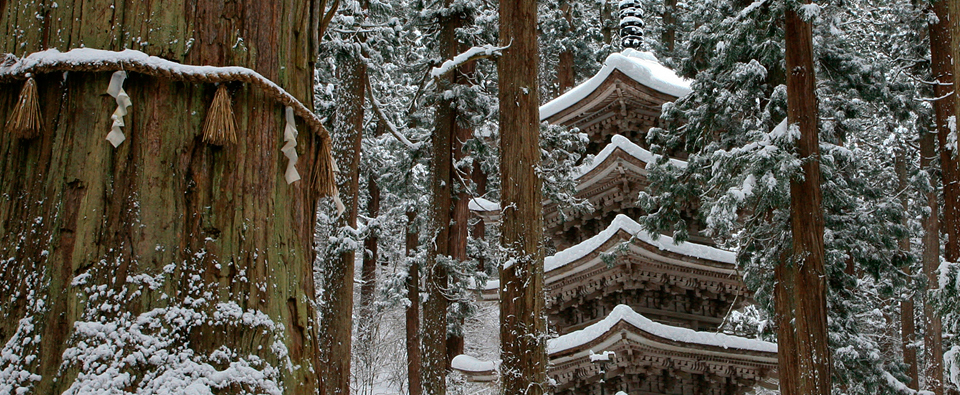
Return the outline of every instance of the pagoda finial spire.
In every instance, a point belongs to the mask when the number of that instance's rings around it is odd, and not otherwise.
[[[623,48],[631,48],[640,50],[644,48],[643,30],[644,26],[642,5],[639,0],[620,0],[619,5],[621,44]]]

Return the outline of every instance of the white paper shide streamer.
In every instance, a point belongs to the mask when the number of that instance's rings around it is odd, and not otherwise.
[[[122,86],[126,76],[125,71],[116,71],[112,76],[107,91],[108,94],[116,99],[117,104],[117,108],[111,118],[113,122],[111,130],[105,138],[116,148],[126,139],[120,127],[125,127],[123,118],[127,113],[127,109],[131,104],[131,100],[124,90]]]
[[[288,184],[292,183],[301,179],[301,178],[295,166],[298,160],[298,156],[296,149],[297,144],[296,139],[298,135],[293,107],[286,106],[285,113],[286,124],[284,132],[284,138],[285,144],[281,150],[288,159],[288,164],[285,173],[285,179]]]

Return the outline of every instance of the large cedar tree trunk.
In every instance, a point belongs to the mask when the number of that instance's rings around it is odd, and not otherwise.
[[[934,88],[938,98],[944,96],[934,103],[939,141],[944,202],[941,229],[946,237],[944,256],[947,261],[954,262],[960,261],[960,160],[957,148],[948,143],[950,134],[955,133],[958,105],[952,84],[957,70],[960,70],[960,65],[954,64],[955,56],[960,56],[960,50],[954,44],[954,32],[960,33],[960,29],[954,20],[956,12],[960,12],[960,5],[955,1],[940,0],[935,2],[933,7],[939,21],[936,25],[931,24],[931,47],[932,67],[939,83]],[[955,123],[952,132],[950,122]],[[934,51],[939,53],[934,57]]]
[[[937,17],[938,23],[929,23],[929,29],[931,52],[931,72],[938,83],[934,87],[934,95],[941,99],[933,101],[937,138],[940,144],[941,173],[944,194],[943,223],[936,229],[931,228],[935,233],[924,236],[932,238],[928,243],[924,243],[932,255],[925,250],[923,258],[924,272],[928,279],[928,291],[925,300],[924,313],[926,321],[925,346],[925,359],[927,363],[925,387],[937,395],[943,395],[942,334],[942,327],[940,318],[932,304],[930,291],[938,287],[938,277],[936,273],[939,266],[939,234],[935,232],[942,229],[948,236],[945,254],[948,260],[957,247],[956,230],[958,218],[956,199],[960,198],[959,191],[957,161],[945,144],[949,129],[949,117],[953,115],[955,98],[953,92],[953,68],[951,59],[952,43],[949,21],[949,15],[946,1],[936,1],[930,6]],[[921,146],[922,161],[933,159],[926,156]],[[935,210],[930,221],[937,221]],[[929,149],[934,146],[932,141],[926,143]],[[937,204],[931,202],[931,208]],[[938,247],[933,247],[934,242]]]
[[[446,393],[447,347],[447,334],[449,301],[446,292],[449,283],[447,266],[444,261],[451,258],[455,248],[452,244],[456,239],[450,224],[454,205],[453,194],[453,142],[457,127],[457,113],[455,101],[443,96],[438,102],[432,139],[433,145],[431,164],[433,172],[432,182],[432,216],[429,227],[435,241],[428,252],[426,285],[427,299],[423,302],[422,351],[422,381],[424,393],[428,395],[442,395]],[[447,15],[440,20],[439,51],[442,59],[451,59],[458,54],[458,42],[456,38],[457,16]],[[455,73],[446,73],[438,82],[438,91],[450,90],[455,82]],[[448,7],[453,3],[447,0],[443,3]]]
[[[793,245],[792,257],[776,267],[775,306],[778,330],[780,390],[783,395],[828,395],[831,390],[831,360],[827,335],[826,274],[824,268],[824,248],[823,239],[824,227],[819,162],[818,113],[813,62],[812,25],[801,18],[795,10],[787,10],[785,18],[788,113],[788,123],[799,127],[800,133],[797,148],[800,159],[804,161],[802,166],[803,180],[791,179],[791,222]]]
[[[546,323],[544,315],[543,265],[544,261],[541,181],[537,173],[541,158],[539,146],[537,4],[537,0],[518,0],[500,3],[500,45],[507,46],[498,62],[500,123],[500,145],[502,245],[507,255],[500,269],[501,293],[501,392],[507,394],[525,394],[538,395],[546,392]]]
[[[353,306],[354,302],[355,250],[339,243],[328,246],[322,266],[324,289],[322,295],[321,344],[323,357],[322,374],[326,395],[346,395],[350,393],[352,342]],[[333,232],[339,232],[344,237],[349,237],[347,227],[357,229],[359,185],[359,168],[364,112],[364,98],[366,82],[366,66],[359,53],[352,52],[352,46],[339,55],[338,80],[337,96],[340,104],[337,108],[335,127],[333,131],[334,156],[341,170],[336,179],[345,209],[335,220]]]
[[[470,216],[469,203],[471,197],[468,188],[472,178],[472,173],[455,165],[468,157],[468,153],[464,149],[464,143],[473,137],[473,129],[458,122],[454,127],[455,134],[451,143],[452,155],[452,160],[450,164],[450,178],[447,182],[454,186],[454,197],[451,215],[450,230],[450,253],[453,260],[459,262],[464,262],[469,258],[467,254],[467,246],[470,232],[469,225]],[[464,337],[462,331],[457,333],[449,333],[447,340],[447,361],[448,367],[454,357],[464,352]],[[455,84],[468,85],[476,66],[476,62],[472,61],[464,64],[454,71]],[[457,28],[468,25],[469,21],[461,15],[457,15],[455,24]],[[465,318],[462,313],[457,315],[457,327],[462,329]],[[461,53],[469,48],[465,43],[457,42],[456,46]],[[465,301],[458,301],[455,303],[465,303]]]
[[[931,293],[937,286],[938,279],[936,272],[940,262],[939,213],[938,191],[933,187],[925,196],[930,213],[922,218],[923,234],[922,239],[923,251],[921,257],[923,270],[927,278],[927,284],[923,307],[925,324],[924,339],[925,382],[924,388],[938,395],[943,395],[942,381],[943,377],[942,362],[942,323],[940,317],[930,299]],[[929,174],[931,182],[935,185],[935,169],[931,166],[937,154],[935,133],[931,132],[922,132],[919,142],[920,146],[920,168]]]
[[[104,94],[112,73],[56,73],[37,75],[43,123],[41,137],[25,141],[0,132],[0,342],[3,354],[19,356],[0,360],[0,370],[26,373],[13,377],[33,393],[132,391],[151,389],[160,393],[184,393],[186,384],[228,392],[317,393],[319,368],[312,268],[314,222],[319,194],[310,182],[320,158],[318,136],[300,121],[298,169],[304,180],[288,185],[283,176],[287,160],[281,155],[285,110],[257,88],[243,83],[228,83],[239,132],[237,144],[217,148],[201,141],[201,128],[217,87],[212,84],[178,82],[131,72],[123,86],[133,101],[123,129],[127,139],[117,149],[105,140],[117,102]],[[22,56],[52,47],[61,51],[82,47],[119,51],[130,47],[184,64],[249,67],[278,84],[310,107],[313,81],[312,1],[257,2],[185,1],[60,1],[56,2],[0,1],[0,52]],[[0,90],[0,124],[6,124],[22,84],[6,82]],[[248,368],[264,376],[232,374]],[[226,381],[213,380],[219,370]]]

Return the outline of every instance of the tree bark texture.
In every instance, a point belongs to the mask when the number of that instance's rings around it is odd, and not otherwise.
[[[145,390],[182,394],[189,384],[227,392],[317,393],[318,380],[314,370],[319,369],[313,275],[313,230],[319,193],[307,182],[285,183],[286,160],[279,150],[283,144],[284,109],[257,88],[239,83],[228,83],[239,132],[237,144],[218,148],[201,142],[201,128],[217,87],[212,84],[177,82],[130,72],[123,87],[133,100],[123,128],[127,139],[116,149],[105,140],[117,102],[103,94],[112,74],[73,72],[36,75],[44,119],[41,137],[21,141],[6,133],[0,134],[0,310],[0,339],[4,354],[19,357],[0,361],[0,371],[20,372],[12,385],[40,394],[87,390],[93,392]],[[0,1],[0,51],[21,56],[53,47],[63,52],[80,46],[115,51],[131,48],[185,64],[248,67],[272,80],[310,107],[312,95],[311,1],[296,0],[272,3],[225,3],[217,1],[60,1],[56,2]],[[319,138],[300,122],[298,170],[306,181],[312,178],[320,159]],[[20,87],[18,82],[0,88],[0,124],[6,124]],[[262,372],[262,380],[246,380],[240,375],[217,383],[209,376],[241,367]]]
[[[419,236],[414,224],[416,214],[412,212],[407,212],[408,222],[406,234],[405,247],[406,256],[412,260],[408,270],[408,277],[406,283],[408,300],[410,304],[405,313],[406,345],[408,371],[408,395],[422,395],[421,372],[422,362],[420,344],[420,280],[419,265],[416,260],[412,259],[416,254]]]
[[[603,38],[603,42],[610,45],[613,45],[613,32],[618,29],[619,21],[618,2],[614,2],[610,0],[601,0],[600,16],[601,28],[601,33]]]
[[[546,323],[544,315],[543,265],[544,255],[541,181],[537,173],[540,162],[539,129],[537,10],[537,0],[514,0],[500,3],[500,45],[509,46],[498,60],[500,125],[500,146],[502,246],[506,249],[506,260],[500,268],[501,294],[501,392],[505,394],[527,394],[538,395],[546,392]]]
[[[951,59],[952,43],[949,21],[949,10],[946,1],[934,1],[930,7],[938,19],[938,23],[929,23],[929,29],[931,52],[931,72],[938,83],[934,87],[934,95],[941,99],[933,101],[937,139],[940,145],[941,172],[945,204],[942,215],[942,224],[927,224],[924,231],[931,231],[935,233],[924,235],[932,239],[924,241],[925,249],[923,257],[924,271],[928,278],[927,293],[925,297],[924,314],[927,321],[925,337],[925,357],[927,363],[925,387],[937,395],[943,395],[942,334],[942,327],[940,318],[932,304],[930,292],[938,287],[938,279],[936,272],[939,266],[939,230],[947,234],[946,257],[950,261],[958,246],[956,237],[957,233],[958,217],[956,199],[960,199],[960,186],[958,176],[957,160],[946,146],[946,137],[950,131],[948,125],[950,116],[953,115],[955,99],[953,92],[953,68]],[[921,147],[921,161],[933,159],[925,156],[936,151],[935,144],[931,141],[925,143],[927,149],[933,152],[927,152]],[[937,205],[935,192],[930,203],[932,209]],[[931,222],[937,222],[936,210],[931,213]],[[921,137],[921,144],[927,135]],[[951,205],[950,198],[954,199]]]
[[[923,250],[921,257],[924,274],[928,277],[923,307],[925,324],[924,341],[924,358],[926,368],[924,374],[924,389],[939,395],[943,395],[942,336],[942,322],[931,299],[931,293],[938,285],[938,277],[936,272],[940,263],[939,210],[938,194],[935,185],[935,178],[936,171],[932,166],[937,153],[935,132],[923,132],[919,139],[920,149],[920,167],[923,171],[927,171],[934,186],[926,195],[926,199],[929,209],[929,215],[922,218],[923,234],[922,240]]]
[[[668,56],[673,56],[675,51],[676,33],[677,26],[676,25],[677,0],[664,0],[664,10],[662,18],[663,27],[662,28],[661,42],[668,53]]]
[[[427,281],[425,285],[427,297],[423,304],[423,321],[422,334],[423,362],[422,373],[424,393],[428,395],[444,395],[446,390],[447,346],[448,309],[450,302],[446,293],[449,286],[449,278],[445,260],[451,259],[456,248],[452,243],[457,241],[451,225],[454,202],[454,192],[453,143],[458,126],[456,102],[452,98],[442,97],[438,101],[432,138],[433,146],[432,161],[433,177],[431,181],[433,202],[430,228],[435,240],[427,255]],[[456,37],[457,15],[446,15],[440,21],[438,42],[441,59],[451,59],[458,54],[459,45]],[[452,88],[456,78],[456,73],[446,73],[438,83],[438,91],[442,92]],[[449,0],[445,0],[444,4],[447,8],[453,3]]]
[[[461,262],[468,260],[467,247],[470,232],[469,225],[470,216],[469,203],[471,197],[468,184],[472,181],[472,173],[466,169],[458,168],[457,164],[469,157],[464,149],[464,143],[473,137],[473,128],[465,127],[461,121],[454,125],[454,136],[451,142],[452,158],[450,165],[450,178],[448,182],[454,186],[449,237],[450,256],[454,261]],[[464,337],[462,331],[447,334],[447,367],[449,368],[453,358],[463,353],[464,349]],[[454,83],[461,85],[469,85],[469,79],[475,68],[476,62],[468,62],[459,67],[454,73]],[[455,26],[459,28],[471,23],[458,14]],[[455,46],[458,52],[466,51],[468,47],[465,43],[457,42]],[[462,328],[464,324],[464,316],[460,313],[457,317],[457,328]],[[459,300],[453,303],[467,303]]]
[[[477,196],[484,197],[487,191],[487,175],[483,170],[479,161],[475,161],[473,165],[472,179],[476,187],[475,192]],[[473,227],[473,237],[477,239],[484,239],[486,230],[484,220],[478,220]],[[477,270],[480,272],[486,272],[484,254],[480,253],[475,258],[478,264]]]
[[[831,358],[828,345],[827,328],[826,280],[823,237],[824,227],[819,162],[818,113],[813,62],[812,25],[801,18],[795,10],[787,10],[785,17],[788,118],[789,124],[798,126],[800,131],[797,150],[802,163],[803,180],[795,179],[791,181],[791,224],[793,244],[792,257],[776,267],[775,307],[778,329],[780,390],[785,395],[828,395],[831,390]]]
[[[904,296],[900,304],[900,333],[901,337],[903,361],[907,368],[907,374],[910,379],[908,387],[915,390],[919,390],[919,380],[917,350],[915,345],[916,335],[914,293],[908,289],[909,294]],[[909,212],[909,200],[906,191],[909,187],[907,169],[907,161],[905,147],[901,146],[895,159],[895,168],[898,178],[898,187],[901,192],[901,206],[904,214]],[[911,250],[909,232],[899,239],[899,248],[904,255],[908,255]],[[905,229],[908,227],[908,219],[905,214],[901,221]],[[908,265],[905,272],[909,277],[913,273]]]
[[[952,84],[960,65],[953,64],[954,56],[960,56],[960,50],[954,46],[954,32],[960,33],[960,28],[953,19],[956,12],[960,12],[960,6],[954,1],[935,1],[932,7],[940,23],[930,24],[931,57],[934,76],[939,83],[934,87],[936,96],[941,99],[934,102],[940,153],[944,201],[941,230],[946,236],[944,255],[945,259],[951,262],[960,262],[960,160],[957,149],[947,144],[949,135],[956,132],[950,128],[951,121],[955,126],[959,109]]]
[[[350,393],[353,310],[354,299],[355,251],[338,243],[334,243],[327,248],[323,264],[324,291],[322,295],[321,348],[323,363],[321,373],[327,395],[346,395]],[[342,61],[338,70],[337,97],[341,104],[337,108],[335,128],[332,135],[334,156],[341,170],[337,177],[337,183],[345,209],[336,219],[334,232],[339,232],[342,237],[353,237],[346,228],[357,229],[359,185],[359,168],[364,112],[364,98],[366,82],[366,66],[359,53],[344,53],[339,57]]]
[[[369,329],[373,324],[373,318],[375,310],[376,291],[378,282],[377,275],[377,265],[379,258],[378,248],[379,242],[379,237],[375,229],[364,239],[364,252],[361,270],[360,310],[359,321],[362,326],[358,326],[360,342],[365,343],[369,340]],[[378,218],[380,214],[380,204],[381,192],[377,182],[376,174],[370,174],[367,179],[369,199],[367,203],[367,212],[370,218]],[[384,132],[385,128],[381,121],[377,126],[375,135],[379,136]]]
[[[557,72],[558,96],[564,93],[575,86],[574,59],[573,52],[569,49],[564,49],[558,56]],[[572,8],[569,1],[563,1],[560,6],[563,16],[566,20],[568,25],[565,33],[568,37],[572,29],[573,17],[572,12]]]

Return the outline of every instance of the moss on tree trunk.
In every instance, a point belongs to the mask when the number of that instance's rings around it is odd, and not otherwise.
[[[313,297],[313,230],[318,192],[306,181],[287,185],[282,175],[287,161],[282,155],[283,109],[256,88],[237,83],[229,85],[240,133],[237,145],[220,148],[202,143],[200,131],[216,85],[185,83],[131,73],[123,86],[134,102],[125,120],[126,141],[116,149],[105,140],[117,102],[105,93],[111,73],[56,73],[37,77],[44,123],[40,138],[22,141],[0,133],[0,307],[0,344],[21,358],[0,360],[0,371],[33,374],[1,383],[31,388],[33,393],[60,393],[72,388],[182,392],[187,385],[202,385],[227,392],[316,393],[318,352]],[[312,89],[311,2],[298,0],[272,3],[193,1],[62,1],[54,2],[5,2],[0,5],[0,50],[20,56],[51,47],[64,51],[82,46],[117,51],[130,48],[186,64],[251,67],[310,106]],[[305,181],[312,179],[319,156],[319,139],[300,123],[298,168]],[[0,96],[0,123],[7,123],[20,84],[4,84]]]

